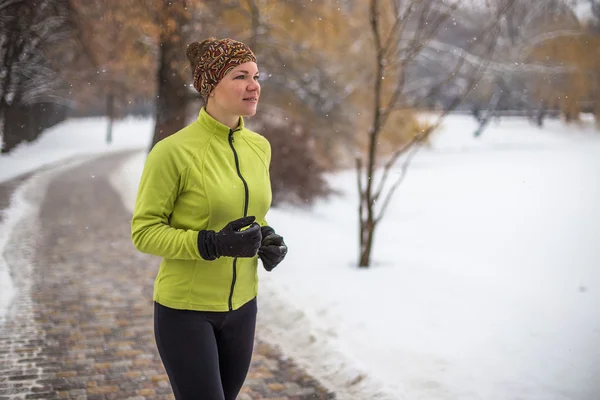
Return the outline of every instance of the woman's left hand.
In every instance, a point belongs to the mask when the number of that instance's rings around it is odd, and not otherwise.
[[[284,241],[282,236],[276,234],[272,228],[268,226],[261,227],[263,238],[259,249],[258,254],[266,270],[270,271],[276,267],[286,256],[288,248]]]

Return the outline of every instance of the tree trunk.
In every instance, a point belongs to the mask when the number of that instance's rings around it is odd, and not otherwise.
[[[370,267],[372,247],[373,243],[376,224],[372,221],[367,221],[362,225],[361,232],[361,249],[360,256],[359,267],[364,268]]]
[[[4,131],[3,146],[2,153],[8,153],[22,142],[29,140],[31,125],[29,121],[29,118],[24,106],[18,104],[9,106],[4,109]]]
[[[152,147],[159,141],[182,129],[186,122],[186,112],[189,96],[187,90],[187,83],[181,75],[181,67],[186,63],[185,48],[182,32],[184,28],[190,21],[190,16],[185,7],[185,1],[181,0],[175,4],[169,4],[165,2],[161,2],[158,18],[162,28],[160,36],[159,51],[158,85],[156,105],[156,121]],[[175,21],[175,24],[169,24],[169,21]],[[169,26],[173,27],[170,31]]]

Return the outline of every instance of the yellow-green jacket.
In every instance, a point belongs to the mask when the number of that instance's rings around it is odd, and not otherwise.
[[[221,257],[213,261],[206,261],[200,256],[197,244],[198,231],[205,229],[219,231],[229,222],[244,216],[254,216],[261,226],[266,225],[265,217],[272,200],[269,170],[271,154],[270,145],[266,138],[244,127],[242,117],[238,129],[233,130],[214,119],[202,108],[196,121],[174,134],[157,143],[148,154],[139,185],[132,222],[132,241],[139,251],[163,257],[154,285],[154,301],[171,308],[210,311],[225,311],[237,309],[256,296],[258,287],[257,258],[241,258]]]

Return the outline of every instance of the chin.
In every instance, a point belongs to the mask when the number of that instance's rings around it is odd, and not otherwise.
[[[247,108],[241,112],[241,115],[245,117],[250,117],[255,115],[257,111],[257,107],[252,107],[254,108],[250,109]]]

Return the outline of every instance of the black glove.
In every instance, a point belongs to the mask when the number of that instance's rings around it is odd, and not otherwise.
[[[266,226],[261,227],[262,237],[261,245],[258,251],[258,255],[263,263],[264,268],[268,271],[270,271],[276,267],[285,257],[288,249],[283,240],[283,237],[274,232],[273,228]]]
[[[261,232],[260,225],[255,222],[255,216],[248,216],[232,221],[225,226],[221,231],[217,232],[210,230],[203,230],[198,233],[198,246],[200,254],[204,260],[214,260],[219,257],[223,256],[236,257],[255,257],[260,246],[262,237]],[[248,229],[241,231],[242,227],[250,226]]]

